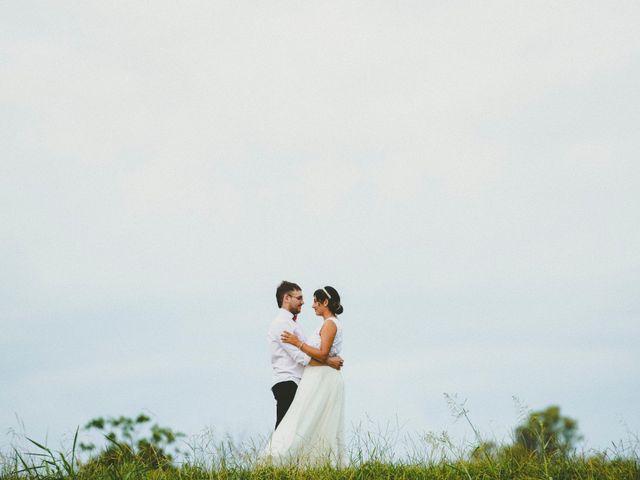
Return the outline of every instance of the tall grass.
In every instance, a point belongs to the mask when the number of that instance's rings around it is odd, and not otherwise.
[[[114,480],[159,479],[175,480],[190,479],[226,480],[239,479],[309,479],[326,480],[349,479],[487,479],[542,479],[546,480],[577,479],[640,480],[640,463],[637,440],[615,445],[605,451],[575,453],[568,456],[541,456],[534,453],[526,455],[507,451],[500,454],[488,452],[478,455],[477,446],[456,446],[445,433],[400,438],[397,433],[384,430],[374,432],[357,432],[349,448],[350,464],[344,468],[336,468],[328,464],[321,467],[309,468],[264,466],[255,462],[264,440],[237,442],[229,437],[217,440],[208,432],[185,442],[188,453],[178,462],[154,465],[138,460],[122,451],[120,460],[108,464],[79,460],[75,451],[76,435],[72,449],[66,452],[56,451],[34,440],[28,440],[33,448],[22,452],[17,450],[0,456],[0,478],[8,480],[27,479],[58,479],[73,480],[96,479]],[[403,441],[405,454],[400,456],[394,447]]]
[[[30,479],[75,480],[136,480],[140,479],[179,480],[291,479],[296,480],[424,479],[443,480],[463,479],[502,480],[518,479],[563,480],[640,480],[640,442],[636,434],[602,451],[585,451],[566,454],[546,454],[542,452],[528,452],[506,445],[498,446],[484,438],[469,418],[467,410],[453,399],[449,399],[453,413],[468,423],[473,433],[473,441],[457,445],[447,433],[405,434],[398,422],[373,429],[358,425],[354,427],[348,449],[348,467],[337,468],[328,463],[321,467],[303,468],[295,466],[277,467],[260,464],[257,459],[268,438],[257,438],[239,441],[227,436],[220,438],[211,430],[183,441],[181,457],[170,463],[161,451],[154,460],[153,455],[137,456],[126,445],[111,441],[98,453],[86,458],[77,452],[78,430],[69,449],[57,451],[38,441],[25,437],[23,445],[10,452],[0,453],[0,480]]]

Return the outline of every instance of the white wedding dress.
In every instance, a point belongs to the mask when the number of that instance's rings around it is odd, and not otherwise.
[[[345,465],[344,425],[344,385],[341,372],[327,366],[306,366],[304,372],[292,404],[261,455],[262,460],[280,465],[318,466],[328,464],[340,466]],[[333,317],[337,330],[329,356],[337,356],[342,348],[342,325],[340,320]],[[320,348],[320,329],[306,342],[316,348]]]

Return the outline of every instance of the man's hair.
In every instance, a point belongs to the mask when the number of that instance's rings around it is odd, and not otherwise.
[[[276,296],[278,307],[281,308],[282,306],[284,295],[292,291],[300,291],[302,290],[300,286],[294,283],[286,281],[282,281],[278,287],[276,291]]]

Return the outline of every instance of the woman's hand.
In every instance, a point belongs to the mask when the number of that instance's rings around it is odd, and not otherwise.
[[[284,343],[288,343],[294,345],[294,346],[299,347],[299,346],[301,342],[298,337],[294,334],[290,332],[286,331],[284,331],[281,335],[281,339]]]

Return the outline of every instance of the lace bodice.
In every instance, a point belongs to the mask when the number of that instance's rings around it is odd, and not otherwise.
[[[339,355],[342,350],[342,322],[336,317],[331,317],[327,320],[332,320],[336,324],[337,330],[332,346],[329,353],[329,357]],[[320,348],[321,340],[320,333],[322,326],[320,326],[314,333],[310,338],[308,343],[315,348]]]

